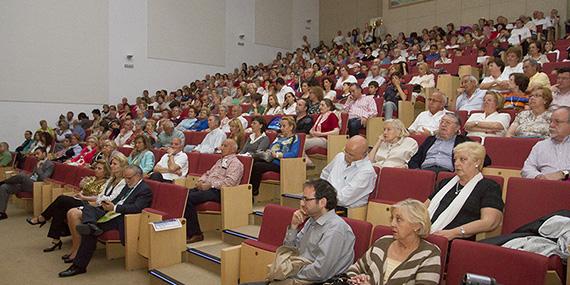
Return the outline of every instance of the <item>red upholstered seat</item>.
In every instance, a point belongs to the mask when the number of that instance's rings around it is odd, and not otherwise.
[[[37,159],[33,156],[27,156],[24,161],[23,169],[21,169],[28,172],[32,172],[34,168],[37,163]]]
[[[198,166],[200,153],[196,152],[188,152],[190,153],[186,153],[188,160],[188,175],[197,173]]]
[[[221,154],[203,154],[203,153],[199,155],[199,160],[196,171],[199,175],[203,174],[213,167],[214,164],[222,157]]]
[[[280,175],[279,173],[270,171],[271,172],[266,172],[262,174],[262,181],[271,180],[280,181]]]
[[[544,73],[548,74],[552,73],[553,70],[564,67],[570,67],[570,62],[547,62],[549,63],[544,63],[542,67]]]
[[[410,135],[411,139],[412,138],[417,141],[418,146],[422,144],[425,140],[428,137],[424,135]]]
[[[438,64],[437,67],[445,70],[447,74],[456,75],[458,75],[459,65],[458,63],[454,62],[447,64]]]
[[[166,150],[161,149],[157,148],[153,149],[152,148],[153,155],[154,153],[155,160],[155,164],[159,162],[164,154],[166,154]]]
[[[196,211],[201,212],[208,211],[221,212],[221,204],[213,201],[209,201],[204,203],[203,203],[196,206]]]
[[[454,240],[452,243],[447,272],[446,284],[461,284],[462,277],[467,273],[472,273],[491,277],[495,278],[498,284],[537,285],[544,284],[547,269],[548,261],[546,257],[533,253],[505,248],[492,245],[462,240]]]
[[[111,230],[105,232],[99,236],[98,235],[98,240],[103,242],[114,241],[119,241],[120,239],[119,231],[117,230]]]
[[[447,255],[449,244],[448,240],[444,237],[436,235],[429,235],[425,240],[429,242],[436,245],[440,249],[441,265],[442,263],[441,272],[441,280],[443,280],[443,275],[445,271],[445,266],[447,258]],[[377,225],[374,229],[372,234],[371,243],[372,244],[377,240],[383,236],[388,235],[392,235],[393,231],[389,227],[381,225]]]
[[[33,197],[33,192],[18,192],[14,195],[18,198],[21,199],[32,199]]]
[[[542,139],[534,138],[517,138],[495,137],[487,137],[485,141],[484,145],[488,155],[492,160],[490,167],[521,169],[533,146]]]
[[[123,154],[128,157],[132,151],[134,149],[130,147],[118,147],[117,150]]]
[[[416,199],[420,201],[424,202],[434,190],[435,178],[435,173],[431,171],[413,169],[393,168],[387,168],[382,169],[379,180],[378,193],[375,198],[374,201],[391,204],[408,198]]]
[[[54,169],[52,176],[46,181],[52,182],[56,182],[63,183],[65,179],[66,175],[66,173],[67,165],[63,164],[64,163],[55,162]]]
[[[293,214],[297,210],[292,208],[280,206],[275,204],[268,204],[264,209],[264,211],[258,241],[246,240],[245,242],[250,245],[255,247],[274,252],[276,248],[282,245],[288,225],[290,224]]]
[[[370,242],[370,238],[372,230],[372,226],[369,222],[347,218],[344,218],[344,220],[351,228],[355,236],[354,253],[354,261],[358,260],[366,251],[369,247]]]
[[[166,183],[160,183],[160,187],[152,187],[153,197],[152,203],[150,208],[163,212],[167,213],[167,215],[162,217],[164,220],[183,217],[187,199],[188,189],[182,186],[174,184]]]

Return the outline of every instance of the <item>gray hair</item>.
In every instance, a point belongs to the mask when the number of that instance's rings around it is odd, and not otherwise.
[[[527,62],[532,66],[538,70],[539,69],[541,65],[540,64],[537,60],[530,58],[528,58],[524,60],[523,63],[526,62]]]
[[[467,79],[476,83],[478,83],[478,81],[476,77],[472,75],[465,75],[461,78],[467,78]]]
[[[395,204],[390,207],[390,211],[392,214],[395,209],[401,209],[406,213],[403,215],[407,216],[408,220],[411,224],[419,224],[420,226],[419,230],[414,232],[421,238],[425,238],[429,235],[431,228],[431,222],[428,211],[424,204],[418,200],[412,199],[406,199]]]
[[[137,176],[141,177],[143,176],[143,172],[141,168],[137,165],[135,165],[131,164],[126,167],[125,170],[130,170],[134,172]]]
[[[393,125],[392,126],[399,131],[398,138],[407,137],[409,136],[409,132],[402,121],[398,119],[389,119],[384,122],[385,126],[387,124]]]

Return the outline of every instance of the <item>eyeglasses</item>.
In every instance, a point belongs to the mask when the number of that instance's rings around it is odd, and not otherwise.
[[[306,197],[304,196],[300,199],[304,202],[306,202],[314,200],[318,200],[319,198],[314,197],[312,198]]]

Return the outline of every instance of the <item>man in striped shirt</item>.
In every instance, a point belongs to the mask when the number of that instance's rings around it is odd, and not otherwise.
[[[370,96],[363,96],[362,92],[362,88],[357,84],[353,84],[350,88],[351,90],[351,94],[348,99],[344,106],[344,110],[348,113],[349,117],[348,124],[348,133],[350,137],[358,135],[360,129],[366,126],[366,123],[369,118],[377,115],[378,113],[374,99]]]

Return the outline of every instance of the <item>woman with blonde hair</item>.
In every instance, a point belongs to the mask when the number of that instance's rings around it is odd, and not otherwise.
[[[279,103],[277,96],[274,94],[270,94],[268,98],[267,109],[266,107],[264,115],[275,115],[280,114],[282,113],[282,109]]]
[[[239,119],[233,118],[229,123],[230,133],[228,137],[226,137],[232,139],[237,143],[238,147],[238,152],[240,151],[243,146],[244,142],[244,132],[243,125]]]
[[[407,163],[418,150],[418,146],[417,141],[409,137],[409,133],[400,119],[390,119],[384,122],[384,130],[373,147],[369,154],[369,158],[374,166],[381,168],[384,167],[407,168]]]
[[[393,235],[384,236],[375,241],[371,248],[354,264],[348,269],[347,274],[350,278],[351,284],[363,285],[368,284],[383,284],[387,285],[404,284],[439,284],[441,268],[440,249],[424,239],[430,234],[431,224],[427,209],[419,200],[407,199],[391,206],[391,227],[393,231]]]

